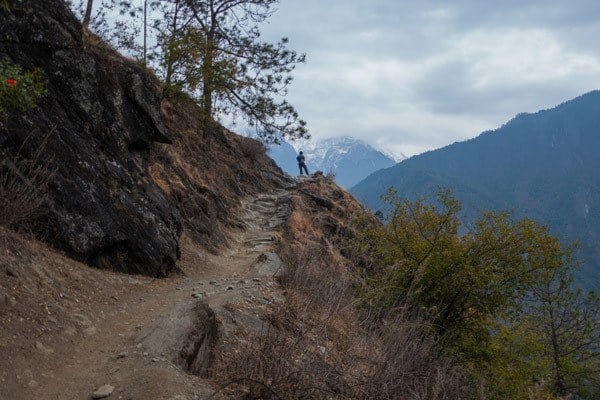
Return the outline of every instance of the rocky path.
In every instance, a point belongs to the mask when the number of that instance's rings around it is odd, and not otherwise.
[[[283,266],[277,256],[272,253],[278,230],[290,213],[286,192],[280,191],[272,194],[262,194],[244,201],[240,224],[241,228],[231,233],[231,246],[219,255],[209,255],[184,238],[182,242],[182,258],[180,266],[184,273],[161,280],[140,279],[143,284],[132,285],[129,293],[100,315],[80,315],[79,322],[85,334],[75,339],[62,350],[56,349],[33,385],[23,392],[23,399],[65,400],[98,398],[110,392],[109,399],[150,399],[185,400],[208,398],[214,391],[202,376],[210,362],[210,348],[219,337],[232,333],[242,324],[259,326],[261,322],[255,309],[283,299],[273,278]],[[96,391],[103,386],[104,393]]]

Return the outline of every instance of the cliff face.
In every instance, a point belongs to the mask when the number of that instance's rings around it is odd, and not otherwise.
[[[181,107],[162,100],[159,85],[139,64],[124,58],[93,37],[83,39],[80,25],[62,0],[25,0],[17,3],[8,10],[0,9],[0,56],[29,70],[39,67],[43,72],[47,92],[35,109],[12,115],[0,125],[0,148],[5,157],[30,159],[39,165],[47,165],[50,172],[50,203],[45,217],[43,235],[54,246],[92,265],[160,277],[173,269],[179,256],[179,239],[185,223],[193,237],[211,248],[225,244],[224,228],[236,222],[229,213],[237,204],[231,193],[257,190],[270,182],[281,184],[277,169],[265,158],[260,172],[271,171],[272,179],[254,188],[253,172],[237,177],[230,172],[220,175],[224,182],[218,182],[219,168],[227,170],[244,156],[231,143],[240,140],[222,132],[203,136],[190,114],[184,115]],[[205,151],[213,151],[210,164],[201,161],[190,167],[182,160],[181,151],[199,159],[207,158]],[[166,122],[171,128],[165,126],[163,111],[167,112]]]
[[[160,97],[154,85],[140,67],[117,58],[100,58],[97,52],[84,48],[79,24],[63,1],[23,1],[8,11],[2,10],[0,16],[0,54],[27,69],[40,68],[45,76],[47,93],[37,108],[20,115],[12,115],[1,131],[0,146],[12,154],[31,159],[44,146],[38,161],[48,163],[54,174],[51,184],[51,206],[48,215],[48,236],[53,244],[95,265],[102,266],[109,260],[115,267],[127,271],[161,275],[172,269],[179,254],[178,239],[182,229],[181,216],[162,191],[149,179],[146,166],[148,149],[157,142],[169,143],[168,134],[159,116]]]

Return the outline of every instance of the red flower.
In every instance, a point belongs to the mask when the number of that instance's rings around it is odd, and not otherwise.
[[[17,85],[17,80],[16,80],[12,78],[8,79],[7,78],[6,82],[9,86],[14,87],[18,86]]]

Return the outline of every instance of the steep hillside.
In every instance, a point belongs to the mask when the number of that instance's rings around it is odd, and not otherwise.
[[[8,9],[0,8],[0,55],[26,70],[41,69],[47,93],[33,110],[13,113],[0,127],[0,146],[4,160],[3,165],[15,175],[22,175],[14,165],[17,160],[27,160],[46,170],[49,187],[49,200],[36,228],[38,235],[55,247],[91,265],[161,277],[173,269],[180,254],[179,237],[185,227],[196,240],[211,249],[226,244],[225,229],[236,224],[233,211],[239,207],[239,197],[282,184],[282,178],[272,161],[262,153],[260,143],[230,134],[218,126],[203,132],[199,127],[196,109],[185,97],[174,100],[162,99],[160,84],[137,63],[122,57],[90,34],[84,41],[80,25],[63,1],[24,1]],[[259,168],[251,168],[240,164],[239,159],[249,159]]]
[[[381,372],[377,338],[370,338],[359,327],[351,286],[353,262],[344,256],[343,248],[355,234],[351,219],[359,215],[375,223],[358,201],[321,174],[298,180],[287,178],[266,154],[262,143],[233,134],[218,126],[203,130],[198,122],[198,107],[184,94],[163,99],[159,82],[144,68],[116,53],[92,35],[82,38],[81,27],[61,0],[24,1],[7,10],[0,8],[0,53],[26,70],[41,68],[47,92],[34,109],[13,114],[0,124],[0,181],[2,197],[11,190],[36,186],[30,171],[41,171],[41,186],[25,192],[40,196],[42,206],[25,226],[14,226],[20,233],[0,226],[0,370],[0,397],[12,399],[75,399],[103,397],[168,400],[203,398],[266,398],[265,389],[281,393],[280,398],[365,398],[365,390],[377,390],[370,377]],[[24,203],[14,196],[0,199],[2,204],[15,210]],[[424,380],[423,390],[436,385]]]
[[[369,376],[379,356],[372,354],[378,344],[364,335],[353,307],[351,263],[339,250],[354,233],[349,219],[364,213],[364,209],[349,195],[326,179],[316,176],[281,189],[242,198],[237,228],[228,230],[229,248],[216,254],[208,253],[186,233],[181,241],[182,258],[176,263],[181,272],[160,280],[95,269],[74,261],[35,241],[0,228],[0,272],[6,277],[0,284],[0,385],[3,395],[11,399],[87,399],[101,386],[109,384],[115,397],[165,400],[203,398],[264,398],[262,381],[285,398],[320,399],[325,391],[330,399],[365,398],[359,393],[366,388],[373,391]],[[428,377],[421,384],[425,391],[431,385]]]
[[[589,287],[600,288],[600,177],[597,173],[600,163],[596,153],[600,145],[600,91],[594,91],[560,105],[556,108],[531,114],[521,114],[497,130],[483,133],[475,139],[458,143],[408,159],[393,167],[376,172],[354,187],[351,191],[372,209],[384,208],[380,196],[390,187],[396,187],[401,195],[411,198],[430,196],[439,188],[451,187],[463,203],[465,218],[470,219],[480,212],[487,210],[514,210],[519,217],[528,216],[549,225],[556,235],[567,241],[581,240],[582,246],[581,259],[586,266],[579,279]]]
[[[395,161],[389,156],[384,154],[366,143],[350,137],[341,137],[322,140],[294,143],[294,147],[285,142],[278,146],[271,146],[269,154],[284,171],[291,175],[298,175],[298,169],[295,159],[297,152],[301,150],[305,154],[310,171],[320,170],[326,173],[334,173],[336,183],[346,188],[350,188],[373,172],[394,165]]]

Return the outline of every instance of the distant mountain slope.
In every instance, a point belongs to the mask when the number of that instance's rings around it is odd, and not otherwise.
[[[283,141],[278,145],[273,145],[269,146],[268,154],[276,163],[282,170],[289,174],[294,176],[299,174],[299,172],[296,160],[297,153],[295,149],[288,143]],[[313,170],[308,172],[314,172]]]
[[[517,216],[528,216],[550,226],[554,234],[568,241],[580,240],[583,248],[580,256],[585,265],[580,278],[587,286],[600,288],[600,157],[600,91],[593,91],[549,110],[545,110],[532,114],[520,114],[497,130],[485,132],[476,138],[413,157],[387,169],[375,172],[353,188],[352,193],[373,209],[385,207],[379,197],[390,187],[395,187],[403,197],[412,198],[431,195],[440,187],[451,187],[463,204],[465,216],[470,220],[481,210],[515,210]]]
[[[373,172],[383,168],[389,167],[395,164],[395,160],[362,141],[349,137],[340,137],[313,142],[309,141],[294,143],[294,147],[285,142],[278,146],[271,146],[270,155],[283,170],[291,175],[298,175],[298,168],[295,159],[298,151],[302,150],[305,154],[309,172],[320,170],[326,173],[332,172],[336,175],[335,182],[344,187],[349,188]]]

